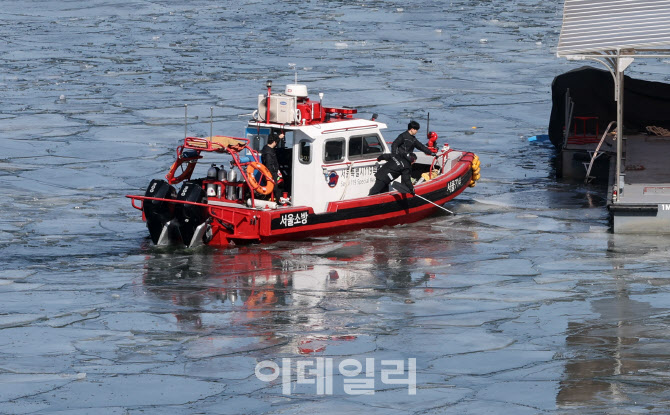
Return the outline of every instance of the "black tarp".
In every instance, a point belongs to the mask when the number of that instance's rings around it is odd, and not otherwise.
[[[562,147],[565,118],[565,95],[568,88],[574,104],[573,116],[593,116],[598,117],[599,133],[603,133],[609,122],[616,121],[616,103],[614,99],[614,80],[609,71],[585,66],[565,73],[555,77],[552,86],[552,108],[548,132],[551,142],[558,148]],[[625,76],[624,81],[624,131],[635,131],[646,132],[646,126],[656,126],[670,129],[670,84],[635,79]]]

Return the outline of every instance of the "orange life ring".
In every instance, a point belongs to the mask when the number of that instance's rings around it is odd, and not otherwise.
[[[267,195],[271,194],[274,188],[274,182],[272,176],[270,172],[266,166],[258,162],[252,162],[246,167],[247,179],[249,184],[251,188],[257,192],[262,195]],[[265,186],[261,186],[256,180],[254,176],[254,173],[257,169],[265,178],[267,182]]]
[[[188,161],[177,159],[172,165],[167,175],[165,176],[169,184],[175,184],[179,183],[184,180],[190,178],[196,164],[195,160],[190,160]],[[182,165],[186,161],[188,164],[186,168],[179,176],[175,177],[174,176],[178,167]]]

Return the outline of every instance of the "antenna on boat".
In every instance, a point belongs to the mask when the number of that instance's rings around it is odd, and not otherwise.
[[[210,137],[213,137],[213,106],[210,106]]]
[[[289,63],[288,66],[292,69],[294,70],[294,84],[297,84],[297,72],[296,63]]]
[[[270,123],[271,112],[270,105],[271,94],[272,80],[267,80],[266,83],[267,90],[266,105],[266,116],[265,121],[266,123]]]
[[[186,104],[184,105],[185,109],[185,127],[184,125],[185,131],[185,138],[189,137],[188,136],[187,129],[187,112],[188,104]]]
[[[430,121],[430,114],[428,111],[427,116],[427,127],[426,129],[427,139],[430,139],[430,127],[429,129]]]

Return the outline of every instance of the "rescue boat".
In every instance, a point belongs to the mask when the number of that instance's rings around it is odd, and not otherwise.
[[[143,195],[127,195],[134,207],[140,211],[155,245],[179,245],[189,247],[204,245],[226,246],[231,243],[269,243],[281,240],[321,236],[366,228],[411,223],[430,216],[480,178],[480,161],[474,153],[451,149],[448,144],[437,146],[435,133],[428,134],[428,147],[435,152],[434,156],[417,153],[418,158],[411,168],[416,195],[394,191],[368,196],[380,164],[378,156],[391,150],[380,132],[388,126],[376,120],[376,114],[367,119],[358,118],[356,109],[324,106],[321,93],[318,101],[309,99],[305,84],[287,84],[284,93],[273,93],[271,81],[267,81],[267,93],[258,95],[258,106],[247,124],[244,137],[211,135],[207,137],[186,136],[176,150],[176,159],[163,179],[152,179]],[[280,165],[281,178],[277,184],[262,162],[260,152],[270,135],[281,132],[286,136],[275,151]],[[206,159],[214,159],[212,165],[207,164],[198,178],[196,167]],[[276,184],[284,191],[280,200],[274,200],[273,188]]]

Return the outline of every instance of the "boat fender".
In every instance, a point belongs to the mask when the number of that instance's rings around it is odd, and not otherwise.
[[[431,172],[426,172],[421,175],[421,176],[426,182],[431,180],[435,178],[439,175],[439,170],[437,169],[435,169]]]
[[[475,187],[477,181],[481,178],[480,169],[480,161],[478,156],[474,155],[471,165],[472,175],[471,181],[469,185],[469,187]]]
[[[266,166],[258,162],[253,162],[248,165],[246,170],[247,176],[247,180],[251,188],[260,194],[265,195],[271,194],[274,188],[274,184],[272,176]],[[254,175],[256,170],[260,172],[267,182],[265,186],[261,186],[259,182],[255,179]]]

